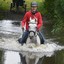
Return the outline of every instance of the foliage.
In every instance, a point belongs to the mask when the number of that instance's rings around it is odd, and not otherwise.
[[[5,10],[3,11],[8,10],[9,10],[10,6],[11,0],[0,0],[0,10]]]
[[[45,0],[44,4],[45,6],[45,11],[46,9],[45,14],[49,22],[51,21],[53,24],[53,28],[52,33],[58,35],[62,35],[64,38],[63,34],[64,36],[64,0]]]
[[[53,21],[54,19],[54,5],[55,7],[54,2],[56,0],[45,0],[44,4],[45,8],[45,14],[48,20],[49,20]]]
[[[0,13],[0,19],[1,21],[4,17],[4,14],[2,13]]]
[[[55,6],[55,14],[56,22],[54,26],[53,25],[54,30],[53,28],[54,31],[52,31],[59,35],[63,35],[64,33],[64,0],[56,0],[55,3],[56,3]]]

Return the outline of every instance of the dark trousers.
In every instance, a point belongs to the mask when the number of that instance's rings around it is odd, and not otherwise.
[[[45,44],[43,43],[45,42],[43,34],[39,31],[38,30],[38,35],[41,41],[41,44]]]
[[[25,31],[22,36],[22,38],[18,39],[19,43],[22,44],[26,43],[27,37],[28,39],[29,31]],[[44,39],[42,34],[39,30],[38,33],[39,38],[40,36],[41,44],[44,44]]]

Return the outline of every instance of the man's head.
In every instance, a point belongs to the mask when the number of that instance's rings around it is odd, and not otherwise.
[[[37,10],[38,4],[37,2],[32,2],[31,5],[31,9],[32,13],[34,13],[35,14]]]

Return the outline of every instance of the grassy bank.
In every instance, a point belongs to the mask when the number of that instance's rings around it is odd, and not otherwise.
[[[10,9],[10,5],[12,1],[13,0],[0,0],[0,9],[5,10],[9,10]],[[30,8],[30,3],[35,0],[25,0],[27,5],[27,8]],[[38,2],[38,3],[40,6],[43,1],[44,3],[44,0],[36,0],[34,1]]]
[[[10,5],[12,1],[13,0],[0,0],[0,11],[4,11],[2,12],[7,11],[11,10],[10,9]],[[42,14],[42,3],[45,1],[43,0],[34,0],[37,1],[39,6],[38,9]],[[33,0],[25,0],[25,1],[27,5],[27,12],[30,8],[30,5],[32,1],[35,1]],[[4,18],[4,13],[0,12],[0,19]],[[20,6],[21,11],[23,11],[23,10]],[[14,9],[15,11],[15,8]]]
[[[9,10],[10,6],[11,0],[0,0],[0,10],[5,10],[3,11]]]
[[[9,10],[10,8],[10,6],[11,0],[0,0],[0,20],[2,20],[5,16],[5,11]]]

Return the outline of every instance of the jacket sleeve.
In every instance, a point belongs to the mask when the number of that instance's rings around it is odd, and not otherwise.
[[[43,23],[41,14],[40,13],[39,11],[38,23],[37,27],[38,29],[38,31],[41,27]]]
[[[23,20],[21,21],[21,25],[23,28],[27,20],[27,12],[24,16]]]

